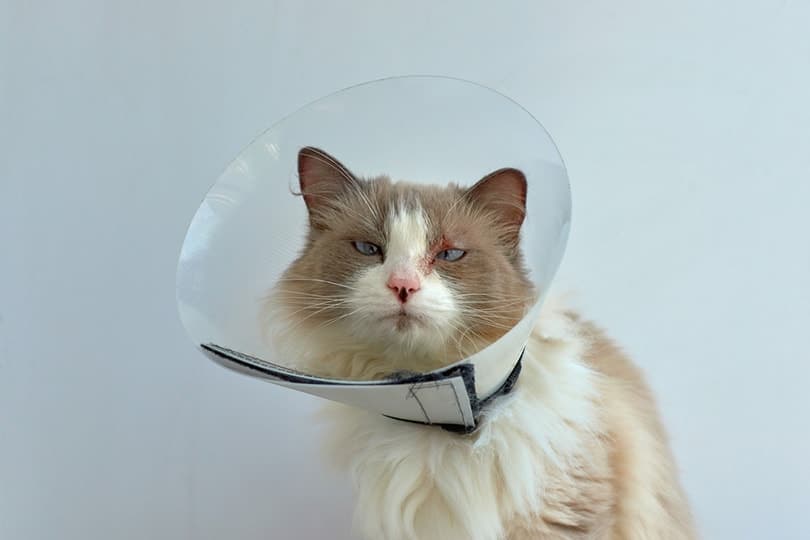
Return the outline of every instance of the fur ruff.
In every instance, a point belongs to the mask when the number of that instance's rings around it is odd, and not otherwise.
[[[324,412],[329,431],[327,453],[351,474],[356,490],[355,528],[364,538],[379,540],[486,540],[542,538],[693,538],[690,519],[663,436],[648,436],[636,426],[628,425],[622,436],[627,444],[617,445],[611,435],[611,415],[623,413],[607,400],[613,382],[587,358],[595,340],[588,326],[561,310],[546,308],[528,343],[523,371],[514,393],[497,401],[483,418],[481,427],[472,435],[456,435],[434,427],[408,424],[342,405],[330,404]],[[618,478],[617,464],[624,459],[631,461],[635,477]]]

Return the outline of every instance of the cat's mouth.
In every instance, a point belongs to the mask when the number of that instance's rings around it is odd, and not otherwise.
[[[407,311],[402,309],[383,317],[384,320],[391,321],[398,330],[406,330],[418,324],[422,324],[422,317]]]

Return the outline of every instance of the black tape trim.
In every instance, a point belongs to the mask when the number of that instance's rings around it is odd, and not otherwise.
[[[492,394],[479,402],[478,406],[479,412],[481,411],[493,402],[498,397],[511,393],[515,386],[522,370],[522,360],[525,352],[524,348],[515,366],[503,384]]]
[[[217,345],[213,343],[199,345],[203,350],[219,364],[233,370],[235,364],[252,372],[256,372],[272,378],[292,383],[307,384],[333,384],[337,383],[346,384],[345,380],[314,377],[266,361],[256,357]],[[370,386],[404,384],[415,384],[438,381],[458,376],[463,379],[470,397],[475,395],[474,376],[474,366],[467,364],[463,364],[445,369],[437,372],[409,374],[401,377],[374,381],[357,381],[357,386]]]
[[[423,422],[384,415],[389,418],[405,422],[426,425],[433,425],[454,433],[469,434],[478,429],[480,417],[486,407],[499,397],[508,394],[513,390],[522,369],[522,360],[525,353],[524,347],[515,366],[500,387],[484,399],[479,399],[476,392],[474,366],[470,364],[463,364],[440,371],[420,374],[408,374],[402,377],[378,381],[371,381],[357,385],[372,386],[398,384],[412,384],[411,395],[418,400],[427,421]],[[414,392],[421,383],[440,381],[457,376],[462,378],[471,407],[475,425],[432,423]],[[227,368],[240,372],[256,372],[271,378],[292,383],[309,384],[333,384],[339,380],[325,378],[313,377],[263,360],[256,357],[217,345],[213,343],[199,345],[213,360]],[[458,397],[454,389],[454,394]]]

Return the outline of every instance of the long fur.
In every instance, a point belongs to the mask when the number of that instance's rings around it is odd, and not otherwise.
[[[488,407],[477,431],[466,436],[390,419],[367,411],[331,404],[325,414],[328,436],[327,455],[351,473],[356,489],[355,527],[367,540],[692,539],[695,535],[688,507],[651,392],[637,369],[599,329],[562,307],[547,303],[530,337],[515,390]],[[299,154],[300,185],[311,217],[307,244],[268,297],[265,323],[284,358],[296,351],[298,367],[314,373],[344,378],[373,379],[402,369],[425,372],[480,350],[521,319],[536,293],[524,267],[519,246],[520,227],[525,215],[526,180],[515,168],[496,171],[467,190],[455,185],[426,187],[380,179],[360,180],[328,154],[308,147]],[[466,250],[459,262],[445,262],[438,254],[449,248]],[[405,295],[391,280],[396,274],[415,286]],[[355,241],[378,245],[378,253],[359,253]]]
[[[596,328],[557,308],[546,309],[527,346],[523,370],[514,394],[502,399],[489,411],[477,433],[467,436],[448,433],[434,427],[405,424],[370,412],[332,404],[325,413],[329,435],[328,455],[351,473],[358,494],[354,524],[365,539],[477,540],[566,539],[689,539],[695,537],[688,509],[667,444],[648,391],[637,371]]]

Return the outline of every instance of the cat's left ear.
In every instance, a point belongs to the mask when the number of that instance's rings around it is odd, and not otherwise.
[[[527,184],[525,176],[521,171],[513,168],[504,168],[493,172],[483,178],[466,191],[467,198],[476,205],[492,212],[500,224],[504,226],[509,240],[516,244],[519,236],[519,232],[526,215],[526,206]]]

